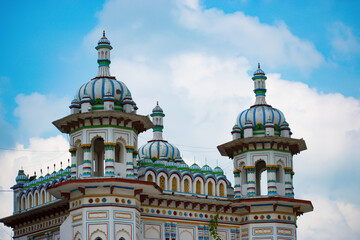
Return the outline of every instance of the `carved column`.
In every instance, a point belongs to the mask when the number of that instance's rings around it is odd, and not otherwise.
[[[234,177],[235,181],[234,190],[234,199],[242,198],[241,197],[241,180],[240,176],[241,172],[240,170],[234,170]]]
[[[125,146],[126,150],[126,158],[125,156],[126,164],[126,178],[134,178],[133,158],[133,156],[134,146]]]
[[[286,167],[285,169],[284,167],[285,175],[285,196],[289,197],[293,197],[293,193],[292,178],[292,168],[288,167]]]
[[[82,177],[87,178],[92,176],[92,166],[91,149],[91,144],[84,144],[80,146],[83,148],[84,155],[83,168],[83,170]]]
[[[277,194],[276,177],[276,173],[277,165],[268,165],[266,166],[267,172],[267,181],[268,191],[268,195],[277,195],[278,193]]]
[[[115,159],[115,143],[104,143],[105,149],[105,175],[106,177],[110,177],[115,176],[115,169],[114,165]]]
[[[77,148],[70,148],[69,151],[71,154],[71,177],[72,179],[76,179],[77,169],[77,161],[76,154]]]
[[[247,173],[247,196],[252,197],[250,196],[255,196],[256,192],[255,191],[256,187],[255,182],[255,166],[248,166],[243,169],[245,169]]]

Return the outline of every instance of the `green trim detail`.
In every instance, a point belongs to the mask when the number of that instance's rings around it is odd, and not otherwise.
[[[83,129],[98,128],[104,128],[109,127],[122,129],[131,130],[136,134],[138,134],[135,129],[129,127],[125,127],[113,125],[101,125],[97,126],[84,126],[70,132],[69,134],[70,134],[74,133]]]
[[[240,152],[241,153],[234,154],[234,157],[240,155],[244,153],[251,152],[267,151],[283,152],[290,153],[292,153],[288,150],[284,150],[274,149],[251,149],[253,150],[248,150]]]

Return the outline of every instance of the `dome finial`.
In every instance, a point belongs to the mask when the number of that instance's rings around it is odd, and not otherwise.
[[[260,62],[258,62],[258,69],[260,69]]]
[[[103,30],[103,37],[105,37],[105,30]]]
[[[159,102],[157,100],[157,106],[159,106]]]

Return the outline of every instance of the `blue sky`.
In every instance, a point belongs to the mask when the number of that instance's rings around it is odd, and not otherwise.
[[[77,89],[96,75],[97,69],[95,46],[104,28],[113,46],[111,72],[128,86],[138,106],[140,114],[149,114],[158,99],[165,112],[165,138],[178,146],[187,162],[192,163],[194,158],[201,164],[205,164],[205,157],[210,166],[215,167],[217,160],[229,176],[232,172],[232,162],[218,154],[216,146],[232,139],[230,132],[238,113],[253,104],[252,82],[250,78],[259,61],[267,74],[268,102],[283,111],[296,138],[305,138],[308,150],[294,157],[296,197],[312,200],[316,211],[299,218],[299,239],[356,239],[359,234],[360,205],[357,199],[360,195],[359,177],[356,171],[360,166],[358,147],[360,143],[360,85],[359,81],[360,39],[359,3],[355,1],[252,1],[248,0],[230,1],[129,1],[123,0],[95,1],[18,1],[12,3],[4,1],[0,3],[2,57],[0,61],[0,134],[0,162],[10,170],[0,177],[1,188],[5,189],[12,185],[14,177],[20,164],[30,173],[67,159],[67,136],[60,135],[51,122],[69,113],[68,106]],[[151,138],[151,131],[140,135],[140,144]],[[11,214],[6,207],[0,210],[0,216]],[[0,198],[7,199],[9,195],[0,194]],[[344,231],[337,231],[340,226]]]

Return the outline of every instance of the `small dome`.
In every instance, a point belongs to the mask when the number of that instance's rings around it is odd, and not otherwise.
[[[172,144],[164,140],[152,140],[147,143],[139,148],[138,153],[139,151],[139,158],[141,159],[145,157],[146,156],[150,156],[150,158],[157,158],[157,159],[161,156],[170,159],[180,158],[180,152],[178,148]]]
[[[45,181],[49,180],[50,178],[50,174],[49,173],[45,175],[44,180]]]
[[[106,38],[105,33],[105,31],[103,31],[103,35],[101,39],[98,41],[98,45],[110,45],[110,41]]]
[[[260,63],[258,63],[258,68],[254,73],[253,75],[255,76],[258,75],[265,75],[265,73],[260,67]]]
[[[214,173],[217,175],[223,175],[224,173],[223,169],[218,166],[214,168]]]
[[[149,158],[144,158],[146,159],[142,159],[140,162],[141,167],[142,166],[146,166],[153,165],[153,161]]]
[[[56,179],[57,174],[55,170],[50,176],[51,181],[52,180]]]
[[[213,171],[211,167],[207,165],[205,165],[201,168],[201,172],[206,173],[213,173]]]
[[[28,179],[26,175],[24,174],[24,170],[20,170],[19,169],[18,174],[16,178],[16,182],[19,183],[23,183],[28,181]]]
[[[159,113],[163,113],[163,109],[159,106],[158,101],[157,104],[153,109],[152,111],[155,113],[158,112]]]
[[[200,166],[199,166],[195,163],[190,166],[190,171],[195,172],[200,172],[201,170]]]
[[[166,163],[166,161],[159,159],[155,161],[153,165],[156,167],[164,167]]]
[[[165,168],[171,168],[169,169],[176,168],[177,167],[175,162],[174,161],[170,161],[165,163]]]
[[[179,168],[179,170],[189,170],[189,166],[184,162],[182,163],[180,163]]]

